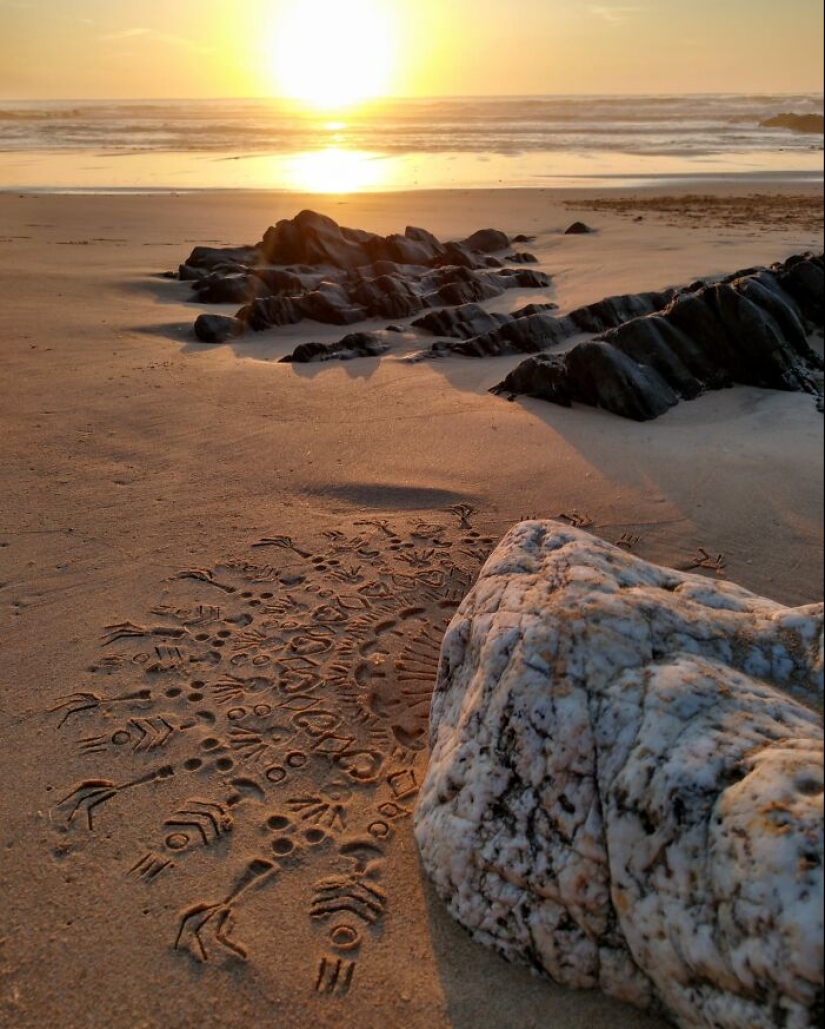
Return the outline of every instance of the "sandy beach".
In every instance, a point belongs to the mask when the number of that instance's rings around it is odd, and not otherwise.
[[[644,191],[462,190],[333,197],[221,192],[172,195],[0,195],[0,259],[3,269],[0,489],[0,891],[0,1025],[14,1029],[153,1029],[191,1026],[476,1029],[663,1027],[665,1022],[599,996],[566,992],[476,945],[448,916],[420,871],[409,816],[426,767],[427,695],[445,625],[494,544],[523,517],[560,518],[669,567],[696,568],[792,606],[821,601],[823,594],[823,419],[810,395],[738,387],[702,396],[649,423],[628,422],[601,411],[489,395],[519,358],[412,360],[421,343],[408,334],[384,357],[301,366],[278,362],[301,341],[338,339],[342,330],[306,322],[217,346],[198,344],[191,327],[200,312],[185,284],[164,277],[196,246],[255,243],[270,224],[312,207],[344,225],[386,234],[416,225],[453,240],[487,226],[536,238],[528,246],[553,282],[548,290],[512,290],[484,306],[503,313],[545,299],[563,313],[614,294],[658,290],[777,261],[823,246],[821,185],[769,183],[725,185],[703,182]],[[359,761],[336,763],[311,728],[323,716],[341,738],[357,737]],[[379,738],[353,722],[359,688],[387,731]],[[370,867],[376,886],[369,898],[346,893],[347,877]],[[318,682],[336,701],[320,708],[307,698]],[[579,217],[598,231],[566,237],[566,227]],[[290,683],[274,704],[272,682]]]

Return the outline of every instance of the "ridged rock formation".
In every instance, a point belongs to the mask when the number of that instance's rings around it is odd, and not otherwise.
[[[532,304],[509,315],[497,314],[491,315],[477,307],[487,318],[486,322],[474,312],[472,318],[465,315],[463,308],[430,313],[413,322],[413,326],[437,335],[450,336],[458,341],[438,341],[430,349],[435,354],[449,353],[472,357],[499,356],[510,353],[538,353],[578,333],[602,332],[634,318],[660,311],[677,295],[675,290],[609,297],[574,310],[564,317],[551,316],[550,312],[558,307],[554,304]]]
[[[811,326],[822,326],[825,277],[822,255],[794,257],[770,269],[752,269],[713,285],[700,284],[674,296],[663,310],[620,322],[600,336],[577,345],[563,355],[538,354],[520,365],[491,391],[498,394],[535,396],[566,407],[576,402],[600,408],[640,421],[656,418],[682,400],[692,399],[704,392],[736,384],[788,391],[803,391],[819,398],[821,407],[823,359],[810,348],[806,337]],[[548,330],[545,345],[531,339],[532,352],[543,350],[558,337]],[[469,349],[494,334],[501,336],[506,326],[462,345]],[[605,322],[602,316],[592,322],[597,332]]]
[[[598,988],[629,1003],[664,1012],[684,1029],[812,1029],[823,1020],[823,736],[820,718],[809,706],[821,702],[823,606],[791,610],[732,585],[650,565],[587,534],[552,522],[527,522],[514,527],[495,551],[446,632],[432,707],[432,756],[416,814],[415,831],[425,867],[452,913],[477,939],[573,988]]]

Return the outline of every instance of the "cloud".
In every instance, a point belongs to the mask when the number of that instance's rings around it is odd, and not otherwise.
[[[106,42],[120,42],[132,39],[138,39],[186,50],[203,55],[213,54],[216,48],[203,44],[191,39],[142,27],[133,27],[109,33],[99,36],[100,40]]]
[[[119,41],[149,35],[151,30],[144,28],[135,27],[104,34],[99,37],[102,41],[109,42]]]
[[[649,9],[645,7],[635,6],[622,6],[592,5],[589,12],[594,16],[612,23],[621,23],[636,15],[644,13]]]

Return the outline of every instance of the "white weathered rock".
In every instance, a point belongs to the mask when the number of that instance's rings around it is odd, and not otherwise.
[[[513,528],[488,561],[446,633],[432,709],[432,758],[416,814],[416,834],[425,867],[454,916],[480,940],[574,988],[596,988],[637,1005],[662,1009],[681,1026],[727,1029],[805,1029],[823,1024],[823,737],[819,715],[790,695],[816,706],[823,690],[822,605],[792,610],[726,583],[653,566],[580,531],[550,522],[525,522]]]

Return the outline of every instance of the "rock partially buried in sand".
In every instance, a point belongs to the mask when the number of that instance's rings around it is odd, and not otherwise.
[[[822,605],[791,610],[732,585],[650,565],[587,534],[552,522],[526,522],[514,527],[490,558],[445,635],[431,715],[432,756],[415,817],[415,833],[426,869],[452,913],[477,939],[573,988],[596,988],[642,1007],[662,1009],[684,1029],[715,1026],[725,1029],[810,1029],[823,1023],[823,736],[820,718],[796,699],[819,704],[822,692]]]
[[[236,318],[219,315],[200,315],[195,323],[194,330],[197,338],[200,342],[208,344],[221,344],[240,336],[245,331],[245,323]]]
[[[576,221],[565,230],[565,235],[581,235],[594,233],[596,230],[581,221]]]
[[[334,360],[347,360],[359,357],[379,356],[389,350],[389,344],[386,339],[374,333],[354,332],[333,343],[310,342],[299,345],[292,353],[281,359],[281,363],[307,363]]]

